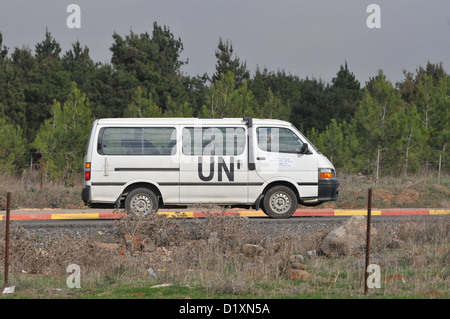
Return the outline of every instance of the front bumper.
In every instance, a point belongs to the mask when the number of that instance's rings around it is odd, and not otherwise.
[[[328,179],[319,179],[318,186],[318,200],[322,202],[327,201],[336,201],[338,197],[338,188],[340,184],[339,180],[336,178],[332,178]]]

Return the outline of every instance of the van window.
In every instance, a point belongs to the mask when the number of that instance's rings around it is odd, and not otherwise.
[[[300,150],[303,143],[296,134],[289,129],[285,128],[261,127],[257,129],[258,142],[258,146],[261,150],[269,152],[290,153],[298,153]]]
[[[182,153],[186,155],[239,155],[243,153],[245,146],[245,141],[246,141],[244,128],[240,127],[189,127],[183,129],[182,137],[183,139]]]
[[[176,130],[172,127],[149,127],[127,128],[111,127],[109,128],[105,128],[99,138],[99,152],[106,155],[172,155],[176,153]]]

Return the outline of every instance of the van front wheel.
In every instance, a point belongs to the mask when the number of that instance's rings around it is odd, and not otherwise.
[[[140,216],[144,216],[151,213],[156,213],[158,209],[158,200],[156,196],[153,192],[146,188],[138,188],[131,191],[127,196],[125,200],[125,208],[128,214],[134,214]]]
[[[298,205],[297,198],[294,192],[289,188],[285,186],[279,185],[280,186],[275,186],[269,189],[265,195],[263,201],[263,209],[266,214],[271,217],[280,219],[284,218],[288,218],[292,216],[296,210]]]

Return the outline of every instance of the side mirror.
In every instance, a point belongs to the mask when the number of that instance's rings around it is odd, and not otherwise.
[[[299,152],[301,154],[310,154],[309,147],[308,149],[308,145],[307,143],[303,143]]]

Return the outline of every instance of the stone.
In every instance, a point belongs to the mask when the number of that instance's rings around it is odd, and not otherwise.
[[[250,257],[255,256],[259,254],[263,251],[263,247],[259,245],[251,244],[244,244],[242,247],[242,253],[245,255]]]
[[[314,250],[307,251],[307,255],[310,257],[316,257],[317,255],[317,251],[313,249]]]
[[[293,280],[299,280],[303,279],[305,280],[311,278],[311,276],[307,271],[298,269],[290,269],[290,279]]]
[[[331,231],[323,240],[320,246],[320,250],[324,255],[331,256],[340,256],[351,255],[360,252],[362,252],[365,247],[366,242],[367,220],[366,216],[354,215],[340,226]],[[372,225],[371,230],[371,234],[376,234],[376,231]]]
[[[291,262],[291,267],[292,269],[296,269],[305,270],[306,269],[306,265],[302,264],[299,262]]]
[[[291,264],[292,262],[296,262],[303,263],[304,262],[304,258],[303,255],[292,255],[290,256],[290,260]]]
[[[142,242],[142,250],[146,252],[153,252],[157,250],[157,246],[154,240],[153,240],[149,238],[145,238]]]

